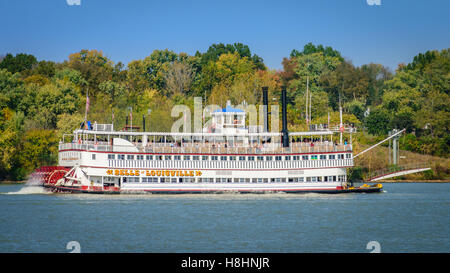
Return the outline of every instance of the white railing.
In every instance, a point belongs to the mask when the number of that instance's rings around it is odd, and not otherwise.
[[[291,143],[291,146],[286,148],[269,144],[251,147],[239,146],[227,147],[215,145],[198,145],[190,143],[184,145],[180,147],[173,144],[163,143],[155,143],[149,144],[144,147],[140,142],[132,146],[110,145],[103,143],[86,142],[88,143],[59,143],[59,151],[66,150],[102,151],[119,152],[142,153],[160,153],[162,154],[175,153],[185,154],[183,153],[200,154],[283,154],[310,153],[337,152],[352,152],[352,144],[340,145],[335,145],[331,143],[323,142],[316,142],[312,147],[310,143]]]

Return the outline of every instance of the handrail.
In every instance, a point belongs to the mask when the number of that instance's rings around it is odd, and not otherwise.
[[[352,152],[352,144],[340,145],[335,145],[331,143],[317,143],[313,146],[302,143],[294,143],[288,148],[277,146],[269,145],[251,147],[245,146],[221,147],[209,145],[200,145],[196,146],[192,145],[187,145],[180,147],[162,143],[157,143],[153,146],[143,146],[142,144],[123,146],[125,145],[110,145],[85,143],[59,143],[59,150],[81,150],[94,151],[113,152],[136,153],[171,153],[175,154],[179,153],[206,154],[284,154],[307,153],[341,152]]]
[[[431,164],[428,162],[422,162],[420,163],[414,163],[402,165],[395,165],[375,171],[376,172],[370,172],[366,177],[370,180],[381,176],[390,174],[398,172],[416,169],[421,169],[430,168]]]

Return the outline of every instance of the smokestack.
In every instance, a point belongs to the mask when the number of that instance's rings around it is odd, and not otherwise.
[[[264,119],[263,130],[264,132],[268,132],[269,131],[268,128],[268,87],[262,87],[263,97],[263,112]]]
[[[141,131],[145,132],[146,131],[145,124],[145,115],[142,116],[143,120],[143,130]]]
[[[281,99],[282,103],[282,141],[283,147],[289,147],[289,134],[287,128],[287,111],[286,92],[286,87],[282,87]]]

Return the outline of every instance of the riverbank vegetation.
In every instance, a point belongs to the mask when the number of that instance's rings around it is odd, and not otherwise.
[[[224,106],[227,100],[236,105],[245,101],[250,104],[261,104],[261,86],[269,86],[269,98],[279,98],[282,85],[286,86],[288,93],[288,117],[290,130],[306,130],[305,113],[305,98],[307,77],[312,96],[312,123],[327,123],[329,115],[331,124],[339,124],[339,101],[343,107],[345,122],[354,124],[360,133],[353,138],[355,144],[361,146],[373,144],[387,136],[389,130],[406,128],[407,132],[400,140],[401,149],[411,153],[406,158],[418,154],[440,165],[429,172],[417,175],[418,179],[449,179],[448,163],[450,106],[449,90],[450,60],[449,49],[427,51],[416,56],[407,64],[399,64],[395,72],[377,63],[355,66],[336,49],[320,45],[307,44],[301,49],[295,49],[282,60],[283,69],[279,71],[268,68],[261,57],[251,52],[249,47],[240,43],[211,45],[206,52],[197,52],[193,55],[166,50],[155,50],[145,58],[132,61],[126,65],[120,62],[115,63],[99,50],[81,50],[70,55],[62,62],[39,60],[31,54],[7,54],[0,57],[0,179],[22,180],[38,166],[57,164],[57,145],[63,134],[70,133],[84,121],[87,94],[90,100],[88,119],[100,123],[113,123],[116,129],[123,129],[131,109],[135,124],[140,124],[143,115],[147,120],[147,131],[170,131],[174,119],[170,114],[173,105],[184,104],[193,108],[194,97],[202,97],[203,105],[212,104]],[[373,152],[370,156],[380,162],[376,167],[386,167],[388,155],[381,152]],[[367,169],[369,165],[362,159],[356,166]],[[270,104],[279,103],[271,99]]]

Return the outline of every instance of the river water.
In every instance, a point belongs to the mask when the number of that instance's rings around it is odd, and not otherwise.
[[[334,253],[338,252],[355,253],[367,253],[373,250],[392,253],[450,252],[450,183],[415,183],[393,184],[385,183],[383,193],[364,194],[354,193],[333,195],[321,194],[218,194],[196,195],[99,195],[77,194],[49,194],[38,188],[23,185],[0,185],[0,252],[71,252],[73,243],[82,253],[113,252],[161,252],[166,253],[181,252],[202,253],[257,252]]]

